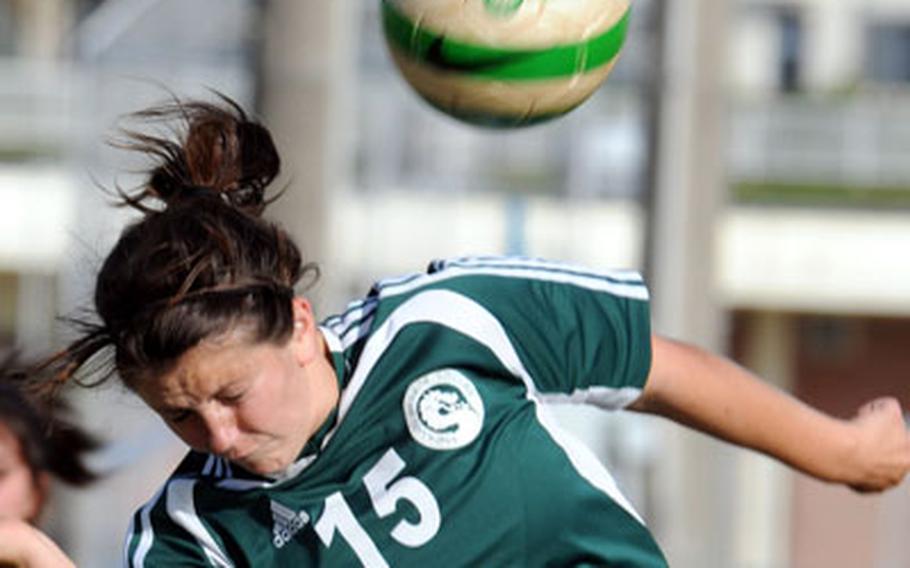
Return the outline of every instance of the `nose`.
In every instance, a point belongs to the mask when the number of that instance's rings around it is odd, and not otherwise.
[[[220,455],[225,455],[232,449],[236,441],[238,433],[235,420],[229,408],[219,405],[200,413],[204,423],[206,432],[206,445],[209,452]]]

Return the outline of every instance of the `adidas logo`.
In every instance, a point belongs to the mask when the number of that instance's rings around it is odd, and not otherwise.
[[[308,514],[304,511],[297,513],[285,506],[273,500],[271,502],[271,509],[273,520],[273,545],[277,548],[281,548],[289,542],[294,536],[298,532],[309,522],[310,518]]]

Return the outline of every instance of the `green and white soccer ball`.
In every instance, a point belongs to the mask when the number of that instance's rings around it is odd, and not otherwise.
[[[404,77],[427,102],[450,115],[473,124],[508,127],[532,124],[560,116],[580,105],[604,82],[614,65],[625,39],[630,7],[630,0],[382,0],[384,34],[394,61]]]

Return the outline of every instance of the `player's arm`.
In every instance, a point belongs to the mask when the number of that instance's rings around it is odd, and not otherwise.
[[[859,491],[880,491],[898,484],[910,469],[910,439],[899,403],[893,399],[878,399],[864,405],[851,420],[840,420],[820,412],[769,385],[740,366],[698,348],[655,336],[652,340],[653,359],[648,381],[641,396],[630,408],[638,411],[660,415],[730,442],[765,453],[819,479],[846,484]]]
[[[39,530],[23,521],[15,519],[2,519],[0,523],[0,567],[33,568],[75,568],[74,564],[57,546],[52,540]]]

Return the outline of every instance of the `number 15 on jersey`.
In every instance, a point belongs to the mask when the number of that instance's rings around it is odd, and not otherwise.
[[[441,515],[437,500],[428,487],[418,478],[410,476],[398,477],[407,465],[394,449],[390,448],[383,456],[364,476],[363,481],[375,512],[381,519],[394,514],[400,501],[404,500],[412,504],[419,514],[419,519],[415,524],[402,518],[390,532],[393,539],[406,547],[415,548],[425,545],[437,534],[441,523]],[[332,547],[336,531],[353,551],[364,566],[382,568],[389,567],[387,562],[370,536],[357,520],[341,492],[334,492],[326,498],[323,513],[314,526],[315,531],[325,547]]]

